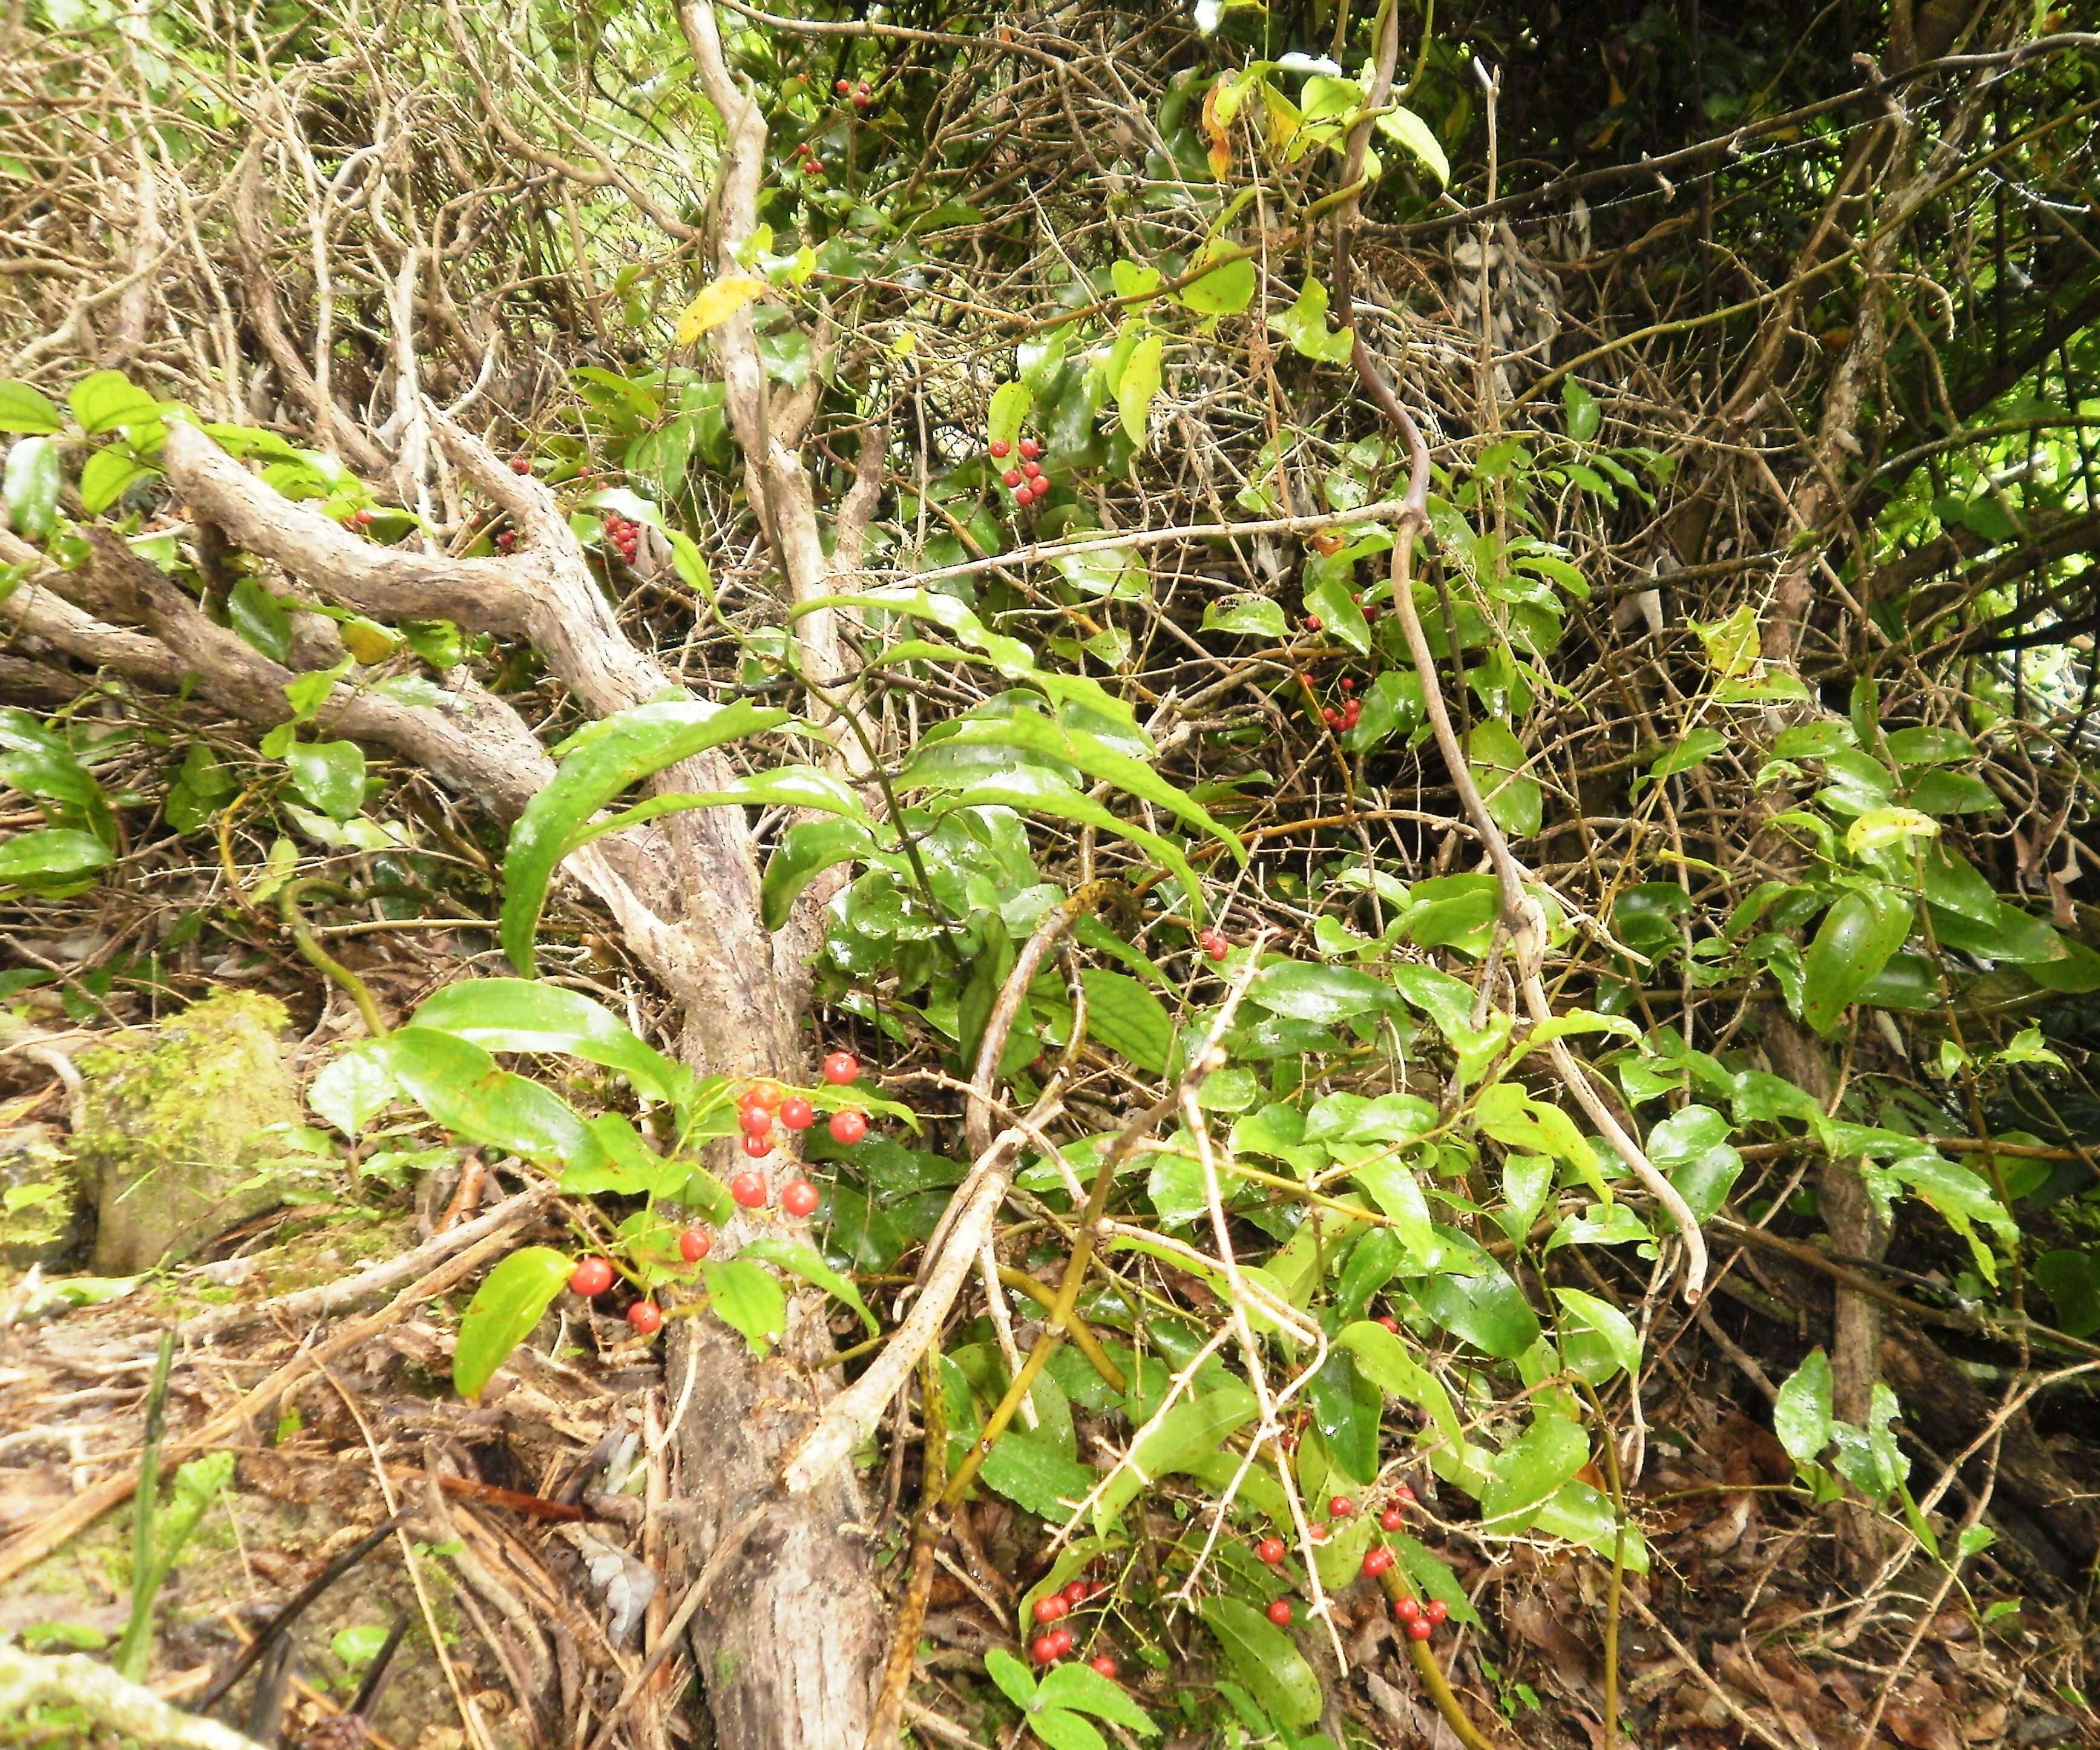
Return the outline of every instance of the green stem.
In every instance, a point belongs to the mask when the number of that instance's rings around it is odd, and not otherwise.
[[[153,1609],[161,1578],[155,1566],[153,1533],[157,1501],[159,1464],[165,1432],[165,1408],[177,1333],[171,1325],[161,1339],[146,1403],[146,1419],[134,1514],[132,1593],[130,1616],[112,1662],[117,1673],[133,1682],[143,1682],[150,1661]]]

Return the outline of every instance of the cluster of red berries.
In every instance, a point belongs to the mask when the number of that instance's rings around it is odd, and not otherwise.
[[[1396,1613],[1417,1639],[1427,1639],[1435,1624],[1444,1620],[1449,1611],[1442,1604],[1434,1605],[1426,1613],[1411,1600],[1404,1600],[1414,1611],[1413,1617],[1396,1604]],[[1412,1487],[1404,1483],[1395,1489],[1392,1502],[1379,1514],[1380,1529],[1388,1533],[1399,1532],[1405,1524],[1405,1509],[1416,1500]],[[1392,1567],[1395,1558],[1392,1549],[1380,1543],[1368,1549],[1363,1558],[1361,1570],[1365,1577],[1375,1580]],[[1254,1552],[1259,1560],[1272,1567],[1282,1566],[1289,1552],[1282,1539],[1272,1536],[1258,1540]],[[1278,1627],[1288,1627],[1294,1619],[1294,1608],[1289,1598],[1278,1597],[1267,1608],[1268,1619]],[[1356,1502],[1347,1496],[1336,1495],[1326,1504],[1329,1520],[1348,1518],[1357,1512]],[[1325,1542],[1329,1527],[1323,1524],[1312,1527],[1313,1541]],[[1428,1625],[1417,1633],[1411,1625],[1414,1619],[1426,1616]]]
[[[634,563],[638,549],[642,526],[639,523],[620,516],[615,513],[608,513],[603,519],[603,528],[606,537],[626,563],[631,565]]]
[[[1396,1599],[1392,1608],[1396,1620],[1401,1623],[1410,1638],[1424,1642],[1432,1637],[1436,1628],[1449,1619],[1449,1607],[1441,1599],[1432,1599],[1424,1605],[1409,1595]]]
[[[797,168],[804,176],[810,178],[821,177],[824,173],[824,166],[814,146],[805,140],[796,147]]]
[[[585,1299],[594,1299],[606,1293],[615,1281],[615,1272],[610,1260],[595,1253],[578,1260],[567,1283],[571,1291]],[[643,1297],[629,1306],[624,1317],[636,1333],[647,1337],[660,1329],[664,1318],[661,1309],[655,1301]],[[706,1257],[712,1248],[712,1235],[698,1226],[685,1229],[679,1236],[680,1255],[688,1262],[697,1263]]]
[[[763,1157],[773,1151],[772,1129],[775,1120],[790,1131],[804,1131],[814,1125],[816,1115],[811,1103],[799,1096],[787,1096],[777,1084],[761,1080],[748,1085],[738,1102],[744,1153],[755,1159]],[[833,1140],[846,1147],[858,1143],[866,1136],[868,1126],[865,1113],[849,1108],[832,1114],[827,1128]],[[830,1053],[823,1062],[824,1079],[836,1086],[848,1086],[858,1079],[861,1067],[858,1058],[848,1051]]]
[[[1352,696],[1346,696],[1343,705],[1339,708],[1332,705],[1324,707],[1321,713],[1322,719],[1330,731],[1339,734],[1354,728],[1361,719],[1361,701]],[[1346,693],[1353,690],[1353,683],[1345,678],[1342,683]]]
[[[1226,958],[1231,949],[1230,941],[1223,933],[1214,929],[1206,929],[1198,934],[1196,939],[1198,947],[1212,961],[1220,961]]]
[[[1043,453],[1041,444],[1032,436],[1021,436],[1017,446],[1021,459],[1017,466],[1007,469],[1001,476],[1003,484],[1013,492],[1015,506],[1024,509],[1048,495],[1050,486],[1039,459]],[[1003,461],[1008,459],[1014,447],[1004,440],[996,440],[988,444],[989,454],[995,460]]]
[[[1076,1578],[1057,1593],[1049,1593],[1037,1600],[1032,1609],[1035,1622],[1043,1630],[1030,1642],[1030,1655],[1037,1664],[1050,1664],[1072,1651],[1076,1642],[1072,1631],[1061,1625],[1063,1619],[1092,1599],[1112,1589],[1106,1582]],[[1114,1680],[1120,1668],[1113,1656],[1103,1653],[1089,1660],[1090,1667],[1103,1677]]]
[[[872,99],[871,88],[864,80],[858,83],[842,77],[835,81],[834,93],[841,97],[849,97],[855,110],[864,113],[870,108]]]

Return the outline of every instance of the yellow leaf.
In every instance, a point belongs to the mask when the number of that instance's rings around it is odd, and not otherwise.
[[[725,276],[708,285],[686,307],[678,319],[675,336],[677,346],[687,347],[725,321],[767,289],[767,281],[753,275],[740,274]]]

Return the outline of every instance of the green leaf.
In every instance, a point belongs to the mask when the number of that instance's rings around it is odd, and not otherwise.
[[[1983,780],[1973,775],[1943,770],[1930,770],[1908,783],[1905,800],[1912,807],[1926,814],[1935,815],[1979,813],[1994,814],[2004,812],[2004,802]]]
[[[1126,548],[1109,548],[1070,554],[1052,554],[1053,561],[1061,576],[1076,590],[1105,600],[1146,599],[1150,590],[1150,579],[1143,560],[1135,550]]]
[[[1360,606],[1351,598],[1346,571],[1330,571],[1323,575],[1305,598],[1308,605],[1321,620],[1322,628],[1361,655],[1370,654],[1370,633]]]
[[[401,1094],[392,1073],[382,1044],[368,1041],[346,1049],[324,1068],[307,1089],[307,1104],[353,1141],[373,1117]]]
[[[1977,750],[1968,737],[1957,731],[1943,727],[1915,727],[1891,731],[1885,739],[1887,754],[1899,767],[1955,763],[1974,758]]]
[[[33,386],[15,380],[0,381],[0,432],[38,435],[57,432],[64,422],[58,407]]]
[[[1538,1320],[1517,1284],[1498,1265],[1480,1275],[1442,1274],[1413,1285],[1416,1301],[1439,1324],[1498,1359],[1513,1359],[1529,1349],[1541,1333]]]
[[[1481,1502],[1484,1522],[1509,1522],[1496,1527],[1505,1531],[1521,1528],[1516,1522],[1550,1497],[1589,1460],[1589,1438],[1577,1424],[1565,1416],[1542,1412],[1536,1416],[1524,1434],[1493,1461],[1494,1478]]]
[[[1654,1125],[1646,1142],[1651,1162],[1669,1178],[1700,1222],[1718,1213],[1744,1166],[1741,1156],[1730,1142],[1730,1126],[1722,1114],[1701,1104],[1688,1104]]]
[[[2034,966],[2062,959],[2066,952],[2065,939],[2050,926],[2012,905],[1998,901],[1988,921],[1981,922],[1961,914],[1943,912],[1935,903],[1931,909],[1935,938],[1940,948],[1954,948],[1998,964]]]
[[[774,1264],[799,1279],[825,1291],[851,1309],[862,1320],[871,1336],[877,1333],[879,1324],[853,1283],[832,1268],[811,1244],[783,1236],[763,1236],[744,1244],[739,1257]]]
[[[1436,177],[1440,187],[1449,185],[1450,168],[1447,155],[1434,131],[1421,117],[1401,104],[1388,108],[1379,118],[1378,128],[1410,152]]]
[[[1462,1584],[1449,1566],[1413,1536],[1397,1533],[1388,1539],[1401,1567],[1406,1572],[1418,1592],[1445,1603],[1451,1621],[1476,1627],[1482,1622]]]
[[[1831,1438],[1833,1423],[1833,1378],[1827,1355],[1820,1346],[1810,1353],[1793,1374],[1780,1387],[1773,1407],[1773,1427],[1783,1447],[1798,1465],[1813,1465]]]
[[[990,1447],[979,1474],[986,1485],[1032,1514],[1053,1523],[1062,1523],[1099,1480],[1099,1474],[1044,1441],[1012,1427]]]
[[[492,1052],[562,1053],[620,1071],[639,1092],[668,1102],[677,1102],[686,1089],[687,1075],[647,1045],[609,1010],[578,992],[560,986],[518,979],[492,978],[462,979],[435,992],[417,1010],[409,1024],[454,1035]]]
[[[1161,334],[1149,333],[1137,342],[1114,387],[1122,428],[1134,446],[1142,450],[1147,441],[1149,408],[1161,386],[1164,340]]]
[[[1087,1001],[1087,1027],[1090,1036],[1134,1064],[1156,1075],[1164,1073],[1172,1040],[1172,1020],[1160,1001],[1136,979],[1105,969],[1087,966],[1081,974]]]
[[[714,1314],[745,1337],[753,1355],[764,1356],[784,1332],[787,1296],[779,1279],[757,1263],[740,1258],[704,1263],[701,1271]]]
[[[1647,784],[1699,767],[1727,746],[1727,738],[1718,731],[1710,728],[1694,729],[1658,758],[1643,776],[1635,780],[1630,793],[1637,798]]]
[[[1243,257],[1224,263],[1184,287],[1177,296],[1185,307],[1201,315],[1236,315],[1245,310],[1253,297],[1257,281],[1252,260]]]
[[[53,828],[21,832],[0,842],[0,890],[17,887],[46,891],[48,897],[61,896],[52,890],[62,886],[73,893],[86,884],[81,879],[115,861],[111,850],[94,834],[73,829]]]
[[[1868,892],[1847,891],[1829,908],[1803,956],[1804,992],[1802,1017],[1820,1033],[1829,1036],[1868,982],[1878,973],[1908,935],[1913,920],[1913,905],[1908,896],[1886,887]]]
[[[1030,1712],[1029,1724],[1032,1733],[1052,1750],[1107,1750],[1106,1743],[1100,1732],[1078,1713],[1057,1708],[1039,1708]]]
[[[1319,1680],[1286,1633],[1267,1620],[1264,1614],[1241,1598],[1220,1596],[1207,1599],[1200,1607],[1204,1621],[1257,1701],[1280,1725],[1295,1731],[1311,1726],[1318,1719],[1323,1704]]]
[[[1326,1025],[1377,1009],[1392,1007],[1394,998],[1391,988],[1376,979],[1348,968],[1295,961],[1275,961],[1264,966],[1250,987],[1248,999],[1257,1006],[1274,1014]]]
[[[1411,1268],[1417,1272],[1434,1270],[1442,1261],[1444,1248],[1437,1239],[1422,1188],[1414,1172],[1405,1161],[1387,1155],[1357,1168],[1352,1176],[1392,1222],[1411,1259]]]
[[[1200,630],[1238,635],[1283,639],[1286,634],[1286,625],[1282,609],[1276,601],[1265,596],[1244,594],[1229,597],[1210,603],[1205,611]]]
[[[1326,325],[1330,297],[1321,281],[1308,275],[1298,298],[1287,310],[1271,315],[1270,324],[1304,357],[1316,362],[1339,362],[1349,359],[1352,350],[1352,336],[1347,329],[1330,333]]]
[[[1601,426],[1601,406],[1595,396],[1572,376],[1564,380],[1562,395],[1566,432],[1572,443],[1586,445],[1594,440]]]
[[[602,1158],[602,1147],[575,1111],[552,1091],[532,1080],[501,1070],[483,1047],[451,1034],[412,1026],[395,1030],[384,1041],[386,1064],[400,1087],[440,1125],[465,1138],[536,1160],[592,1164]]]
[[[1017,379],[1001,384],[991,396],[987,422],[987,441],[1004,442],[1011,446],[1018,440],[1033,404],[1033,394],[1026,383]]]
[[[68,396],[68,404],[77,423],[86,435],[94,435],[122,426],[150,422],[161,418],[161,406],[153,396],[132,384],[120,371],[105,370],[95,373],[77,382]]]
[[[1335,1347],[1312,1379],[1308,1391],[1315,1422],[1339,1470],[1361,1486],[1372,1483],[1378,1474],[1383,1396],[1377,1385],[1360,1374],[1347,1347]]]
[[[1642,1345],[1635,1327],[1625,1314],[1600,1298],[1583,1291],[1555,1286],[1552,1291],[1566,1315],[1578,1327],[1595,1334],[1603,1343],[1617,1368],[1632,1377],[1639,1373]],[[1601,1382],[1592,1378],[1593,1385]]]
[[[99,515],[118,500],[135,481],[152,475],[157,471],[117,448],[101,449],[90,457],[82,470],[78,488],[83,507],[89,515]]]
[[[285,753],[295,789],[310,804],[338,820],[354,819],[361,811],[365,791],[366,763],[363,749],[353,742],[342,740],[323,742],[294,742]]]
[[[1146,1735],[1156,1735],[1161,1729],[1124,1689],[1081,1663],[1057,1664],[1043,1677],[1037,1690],[1041,1703],[1087,1712]]]
[[[1490,718],[1476,724],[1467,739],[1466,759],[1491,816],[1505,832],[1520,838],[1537,834],[1542,820],[1542,795],[1536,782],[1521,776],[1528,758],[1520,741],[1506,724]]]
[[[293,654],[289,621],[283,605],[250,574],[239,576],[227,597],[228,621],[235,632],[254,649],[281,665],[289,665]]]
[[[567,742],[555,778],[530,800],[512,830],[505,859],[501,939],[514,967],[529,977],[534,966],[532,939],[553,873],[595,813],[629,786],[644,777],[725,742],[770,730],[788,721],[789,713],[741,700],[725,705],[681,700],[639,706],[594,723]]]
[[[382,1624],[363,1624],[345,1628],[336,1633],[329,1642],[330,1651],[338,1660],[355,1672],[368,1664],[385,1644],[390,1631]]]
[[[2049,1252],[2034,1260],[2032,1274],[2052,1302],[2057,1329],[2081,1339],[2100,1329],[2100,1271],[2092,1254],[2063,1248]]]
[[[1134,1443],[1125,1466],[1106,1486],[1094,1509],[1096,1533],[1104,1533],[1123,1508],[1152,1482],[1215,1451],[1223,1441],[1258,1414],[1258,1405],[1251,1390],[1235,1381],[1198,1397],[1178,1402]]]
[[[461,1395],[472,1399],[479,1395],[510,1354],[528,1335],[564,1287],[574,1267],[570,1257],[547,1246],[531,1246],[510,1253],[484,1278],[462,1318],[453,1361],[453,1385]]]
[[[1020,1660],[1002,1648],[994,1647],[985,1655],[986,1670],[1011,1703],[1026,1711],[1034,1700],[1036,1690],[1035,1680]]]
[[[872,859],[880,851],[880,842],[872,828],[855,820],[840,818],[799,822],[782,835],[767,863],[761,886],[761,911],[765,930],[775,932],[785,926],[796,902],[818,874],[841,863]]]
[[[44,435],[20,438],[9,449],[3,472],[0,472],[0,492],[5,494],[13,528],[32,540],[42,540],[55,528],[63,479],[59,449],[53,440]]]

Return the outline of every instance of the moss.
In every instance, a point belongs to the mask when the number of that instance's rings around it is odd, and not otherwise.
[[[213,996],[148,1032],[128,1036],[81,1056],[84,1120],[74,1138],[74,1155],[82,1182],[95,1188],[99,1219],[94,1265],[106,1273],[134,1271],[186,1256],[223,1229],[281,1200],[281,1147],[269,1133],[300,1120],[296,1094],[276,1041],[288,1020],[282,1005],[267,997],[242,992]]]

